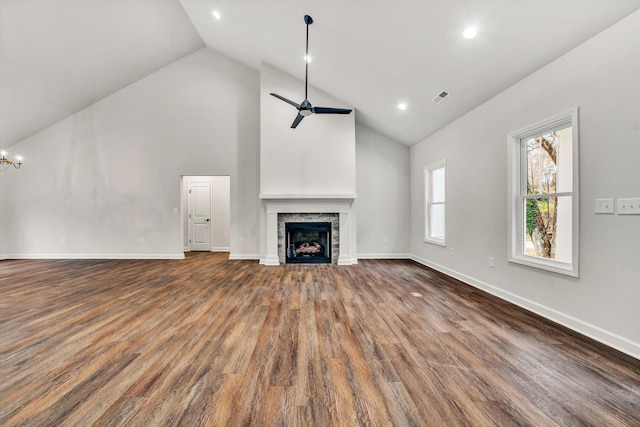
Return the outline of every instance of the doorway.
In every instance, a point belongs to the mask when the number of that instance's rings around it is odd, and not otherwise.
[[[183,241],[184,251],[205,251],[226,252],[230,251],[230,176],[182,176],[182,201]]]

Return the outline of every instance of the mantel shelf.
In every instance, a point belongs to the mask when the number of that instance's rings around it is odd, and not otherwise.
[[[356,199],[358,194],[260,194],[258,198],[265,200],[281,200],[304,199],[326,200],[329,199]]]

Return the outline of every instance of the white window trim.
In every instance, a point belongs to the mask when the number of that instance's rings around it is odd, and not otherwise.
[[[435,162],[424,167],[424,177],[423,181],[425,186],[423,192],[425,200],[424,229],[424,242],[430,243],[443,246],[446,246],[446,210],[447,198],[446,194],[447,176],[446,159],[442,159],[442,160]],[[443,239],[430,237],[430,228],[429,230],[430,219],[429,215],[430,211],[430,197],[431,175],[431,171],[440,168],[444,168],[444,173],[445,177],[444,182],[444,232],[445,235]]]
[[[513,132],[508,135],[509,158],[509,193],[508,197],[509,209],[508,213],[509,227],[509,245],[508,261],[514,263],[579,278],[579,158],[578,109],[577,107],[556,116]],[[526,172],[521,170],[521,140],[568,124],[572,126],[572,179],[573,189],[571,193],[572,199],[572,259],[570,263],[530,256],[523,253],[524,237],[520,231],[524,229],[524,218],[523,205],[520,201],[523,179],[522,174]]]

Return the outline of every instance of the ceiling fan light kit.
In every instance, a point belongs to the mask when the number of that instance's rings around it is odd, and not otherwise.
[[[298,110],[298,114],[295,118],[290,128],[296,128],[305,116],[306,117],[315,114],[350,114],[352,110],[348,109],[325,107],[313,107],[308,98],[308,65],[310,61],[305,60],[305,99],[299,104],[275,93],[269,93],[273,96],[293,106]],[[313,22],[312,16],[306,15],[304,17],[304,21],[306,25],[306,53],[305,58],[309,58],[309,27]]]

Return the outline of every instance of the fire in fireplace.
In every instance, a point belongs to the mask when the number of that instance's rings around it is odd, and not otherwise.
[[[331,230],[332,226],[331,222],[285,222],[286,250],[286,263],[331,263]]]

